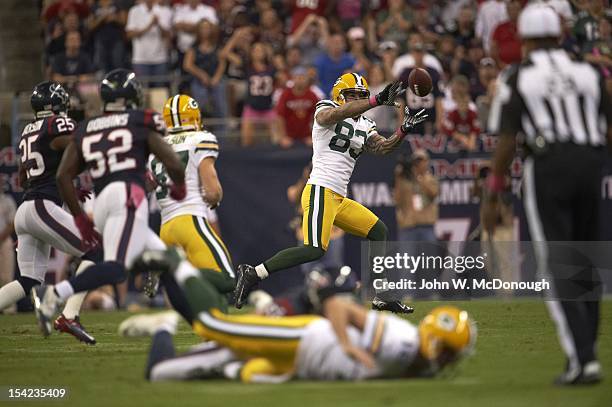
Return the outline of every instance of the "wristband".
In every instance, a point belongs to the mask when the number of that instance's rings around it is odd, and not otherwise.
[[[371,95],[368,100],[371,107],[375,107],[380,105],[379,104],[376,98],[376,95]]]
[[[496,175],[491,173],[486,179],[485,184],[486,189],[490,192],[495,193],[499,193],[503,192],[506,186],[506,181],[505,176],[501,175]]]
[[[396,131],[397,134],[402,138],[403,138],[408,134],[408,130],[407,128],[405,132],[403,129],[403,126],[399,126]]]

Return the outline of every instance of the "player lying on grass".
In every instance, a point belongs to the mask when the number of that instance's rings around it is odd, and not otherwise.
[[[37,85],[31,96],[31,105],[36,119],[24,128],[19,144],[21,162],[19,170],[20,183],[24,188],[23,201],[15,214],[15,229],[18,239],[18,251],[17,258],[20,274],[16,280],[0,288],[0,311],[22,299],[31,292],[35,303],[40,303],[34,288],[44,282],[50,255],[51,246],[83,260],[75,273],[79,274],[103,258],[101,248],[87,247],[81,244],[81,233],[75,225],[70,214],[62,208],[63,203],[55,179],[57,170],[64,150],[71,140],[76,124],[67,114],[70,96],[59,83],[47,81]],[[86,294],[85,292],[68,300],[62,313],[53,323],[53,328],[61,332],[69,333],[79,340],[89,344],[95,344],[95,339],[84,329],[79,320],[79,312]],[[51,323],[40,325],[44,336],[51,335]],[[89,191],[79,190],[79,199],[84,201]],[[67,180],[70,188],[74,189],[71,178]]]
[[[313,145],[312,170],[307,184],[302,193],[301,203],[303,210],[302,226],[305,245],[282,250],[256,267],[245,264],[238,266],[235,294],[236,305],[239,309],[246,300],[250,291],[271,273],[320,259],[326,252],[330,238],[331,227],[335,225],[349,233],[374,241],[383,242],[387,240],[388,231],[384,223],[367,208],[347,197],[348,184],[358,157],[364,152],[376,154],[387,154],[400,145],[410,128],[426,119],[423,110],[412,116],[406,109],[402,123],[394,135],[388,138],[379,135],[374,122],[361,114],[377,106],[396,106],[396,98],[405,90],[400,81],[390,84],[377,95],[370,96],[367,81],[360,74],[348,73],[338,78],[332,89],[333,100],[325,100],[317,102],[312,133]],[[405,313],[413,312],[411,308],[399,302],[377,296],[373,301],[374,309]],[[383,245],[372,245],[371,256],[375,256],[374,251],[384,251]]]
[[[177,317],[170,315],[147,315],[132,317],[120,324],[120,333],[132,336],[147,334],[154,335],[147,367],[147,378],[152,381],[226,377],[239,378],[246,382],[281,382],[291,378],[315,380],[353,380],[434,375],[449,364],[457,361],[473,349],[476,338],[475,326],[466,312],[450,306],[437,307],[421,321],[418,327],[405,320],[395,316],[367,310],[362,306],[335,296],[327,299],[328,318],[311,315],[285,317],[270,317],[254,315],[227,315],[221,311],[223,304],[217,291],[198,271],[182,262],[181,254],[176,249],[169,249],[165,252],[145,253],[141,259],[154,259],[154,268],[164,267],[172,271],[178,284],[182,287],[196,317],[192,329],[204,339],[213,342],[176,357],[171,335],[175,332]]]
[[[163,108],[163,117],[169,133],[163,138],[178,155],[185,169],[186,197],[181,201],[176,201],[170,196],[168,185],[169,175],[164,165],[158,157],[150,156],[148,166],[154,177],[156,197],[161,210],[161,223],[160,238],[166,245],[177,245],[185,251],[188,261],[203,272],[210,274],[210,280],[221,293],[231,292],[234,287],[234,271],[230,255],[225,245],[211,226],[207,218],[208,208],[215,208],[221,203],[223,191],[214,166],[219,153],[219,148],[215,135],[203,129],[200,110],[196,101],[189,96],[178,94],[168,99]],[[169,274],[163,273],[160,277],[169,299],[175,309],[191,324],[193,317],[190,313],[190,309],[180,290]],[[148,273],[149,278],[145,287],[151,295],[156,291],[154,273]]]

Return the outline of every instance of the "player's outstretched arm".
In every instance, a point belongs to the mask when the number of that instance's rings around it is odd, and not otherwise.
[[[151,132],[148,137],[147,141],[150,152],[160,160],[166,169],[167,172],[172,181],[176,185],[184,185],[185,181],[185,173],[184,168],[177,154],[172,149],[169,144],[165,142],[159,134]]]
[[[80,205],[76,190],[73,184],[73,179],[83,170],[83,162],[79,156],[76,143],[72,139],[65,149],[60,163],[56,173],[56,179],[59,192],[61,197],[75,218],[84,213]]]
[[[321,111],[316,115],[315,119],[317,123],[323,126],[328,126],[339,122],[347,118],[359,116],[371,108],[383,105],[390,106],[399,106],[395,101],[398,96],[405,91],[400,80],[387,85],[379,94],[370,97],[369,99],[361,99],[348,102],[338,107],[326,109]]]
[[[393,135],[388,138],[383,137],[377,133],[370,135],[367,139],[364,147],[366,151],[375,154],[387,154],[394,150],[403,140],[411,128],[425,120],[428,116],[423,109],[413,115],[411,115],[407,106],[404,110],[405,115],[401,125]]]

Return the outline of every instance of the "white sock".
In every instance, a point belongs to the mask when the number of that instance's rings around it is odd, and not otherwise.
[[[187,261],[182,261],[179,265],[176,272],[175,272],[174,276],[176,280],[179,285],[183,285],[186,280],[192,277],[199,277],[199,271],[192,264]]]
[[[269,275],[269,273],[263,263],[258,265],[255,268],[255,270],[259,278],[262,280],[268,277]]]
[[[5,285],[0,288],[0,311],[5,309],[14,304],[26,296],[26,294],[22,286],[19,282],[15,280]]]
[[[67,301],[65,305],[64,309],[62,313],[67,319],[73,319],[79,315],[80,309],[85,298],[88,292],[86,290],[85,292],[81,292],[71,296]],[[88,260],[82,260],[79,266],[76,271],[76,275],[78,275],[86,269],[95,264]]]
[[[65,300],[74,294],[74,290],[70,283],[69,284],[68,280],[64,280],[59,283],[54,287],[55,291],[60,299],[60,300],[64,301]]]
[[[165,332],[163,331],[170,333],[171,335],[175,335],[176,333],[176,325],[169,323],[166,322],[161,324],[157,327],[153,333],[153,335],[160,332]]]

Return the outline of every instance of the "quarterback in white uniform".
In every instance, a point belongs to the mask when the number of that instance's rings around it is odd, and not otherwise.
[[[317,102],[312,133],[313,144],[312,171],[301,198],[303,213],[302,227],[304,239],[303,246],[289,248],[281,251],[261,264],[254,266],[243,264],[238,267],[235,295],[237,308],[241,307],[254,286],[271,273],[320,259],[326,252],[330,238],[331,229],[334,225],[349,233],[372,241],[385,242],[388,234],[387,227],[374,213],[354,200],[347,198],[347,187],[358,157],[365,151],[375,154],[385,154],[394,150],[402,141],[411,127],[425,120],[424,109],[412,116],[406,108],[402,124],[393,136],[386,138],[378,134],[375,123],[362,114],[368,110],[378,106],[397,106],[395,99],[405,90],[399,81],[390,84],[377,95],[370,96],[368,85],[364,77],[356,73],[347,73],[338,78],[332,90],[332,99]],[[377,296],[372,303],[376,310],[387,310],[399,313],[411,313],[412,308],[389,298],[384,299]],[[384,251],[384,243],[372,246],[372,257],[375,251]]]

